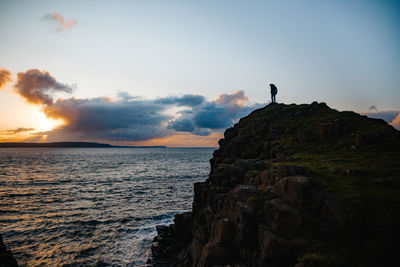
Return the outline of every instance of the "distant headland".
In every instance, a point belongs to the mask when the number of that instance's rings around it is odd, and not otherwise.
[[[165,146],[116,146],[108,144],[92,142],[60,142],[40,143],[36,143],[16,142],[0,142],[0,148],[168,148]]]

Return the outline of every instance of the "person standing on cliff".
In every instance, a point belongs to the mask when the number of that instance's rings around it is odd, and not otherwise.
[[[276,103],[276,95],[278,91],[276,86],[274,84],[270,84],[271,99],[272,103]]]

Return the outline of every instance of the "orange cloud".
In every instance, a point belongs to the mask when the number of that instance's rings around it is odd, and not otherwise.
[[[51,21],[57,25],[56,31],[62,31],[69,30],[79,23],[77,21],[73,19],[71,20],[67,20],[60,14],[56,12],[52,13],[54,14],[47,14],[42,18],[45,20]]]
[[[395,120],[394,118],[390,124],[398,130],[400,130],[400,113],[395,117]]]
[[[248,99],[243,90],[238,90],[231,94],[223,94],[219,95],[217,99],[216,98],[215,103],[225,105],[229,104],[234,105],[243,106],[244,103],[247,102]]]
[[[3,142],[13,142],[22,141],[36,134],[34,133],[37,132],[34,128],[28,128],[20,127],[20,128],[1,131],[0,132],[0,141]]]
[[[20,127],[20,128],[8,130],[4,131],[5,134],[9,134],[11,135],[20,133],[25,132],[33,131],[36,129],[32,128],[28,128]]]
[[[1,68],[0,71],[0,90],[7,82],[11,81],[11,72],[8,70],[4,68]]]

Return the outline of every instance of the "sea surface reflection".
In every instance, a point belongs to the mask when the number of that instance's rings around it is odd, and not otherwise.
[[[155,234],[155,225],[172,223],[173,215],[190,209],[193,195],[193,183],[205,180],[210,170],[209,161],[214,149],[161,149],[101,148],[39,149],[18,148],[20,149],[0,149],[0,230],[6,243],[22,266],[77,266],[137,266],[144,265],[148,256],[151,241]]]

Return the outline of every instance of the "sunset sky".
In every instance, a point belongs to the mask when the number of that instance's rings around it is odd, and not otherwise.
[[[11,141],[47,142],[54,141],[93,141],[117,144],[185,146],[215,146],[225,129],[253,110],[267,104],[270,98],[266,84],[275,83],[278,88],[277,102],[296,103],[326,102],[332,108],[373,114],[369,116],[382,118],[400,129],[400,5],[400,1],[362,0],[302,1],[228,1],[155,1],[149,0],[127,1],[13,1],[1,0],[0,6],[0,142]]]

